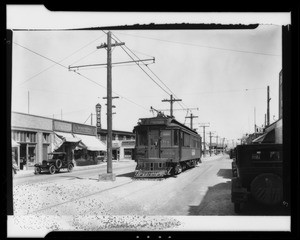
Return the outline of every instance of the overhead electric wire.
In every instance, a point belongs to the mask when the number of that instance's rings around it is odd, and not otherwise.
[[[205,46],[197,44],[189,43],[179,42],[168,40],[160,39],[149,37],[141,36],[130,34],[120,32],[118,33],[122,34],[135,37],[143,38],[148,39],[165,42],[178,44],[194,46],[203,48],[207,48],[219,50],[229,51],[243,53],[255,54],[260,55],[273,56],[278,57],[282,55],[278,54],[264,53],[259,52],[255,52],[242,50],[230,49],[217,47]]]
[[[178,98],[170,88],[155,74],[148,66],[148,65],[142,62],[149,70],[166,88],[173,94],[175,98]],[[136,58],[140,60],[140,58],[129,48],[125,45],[125,46]],[[121,42],[120,39],[113,34],[114,37],[117,38],[113,40],[116,40],[117,39],[120,43]],[[178,102],[181,107],[184,108],[184,106],[180,105],[182,104]],[[185,106],[186,108],[188,107],[186,106]]]
[[[72,56],[83,49],[84,48],[88,46],[94,42],[98,40],[104,36],[105,35],[100,35],[102,36],[95,39],[87,44],[78,49],[71,54],[67,56],[58,62],[60,62],[60,63],[67,59],[68,58]],[[52,65],[41,71],[29,78],[19,84],[20,85],[25,84],[23,83],[27,82],[32,79],[44,72],[57,65],[56,64],[56,63]]]
[[[69,70],[69,68],[63,65],[58,62],[51,59],[30,49],[19,44],[15,42],[13,43],[35,54],[52,62],[55,63],[60,66],[64,68]],[[107,89],[106,87],[100,84],[84,75],[81,74],[76,71],[71,71],[79,75],[89,81],[94,83],[99,86],[105,89]],[[130,102],[142,108],[148,112],[148,109],[147,109],[139,104],[129,99],[128,98],[121,95],[113,91],[113,93]]]

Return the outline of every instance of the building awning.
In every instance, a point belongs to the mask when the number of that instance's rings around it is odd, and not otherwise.
[[[12,147],[19,147],[17,146],[21,145],[12,139],[11,140]]]
[[[80,141],[80,139],[76,137],[72,136],[74,135],[70,133],[60,132],[55,132],[55,134],[65,142],[67,142],[76,143]]]
[[[104,143],[94,136],[83,135],[79,134],[74,134],[76,138],[80,139],[82,144],[83,143],[86,146],[87,150],[92,151],[106,151],[106,145]]]
[[[274,128],[268,132],[265,133],[252,141],[252,143],[275,143],[275,128]]]

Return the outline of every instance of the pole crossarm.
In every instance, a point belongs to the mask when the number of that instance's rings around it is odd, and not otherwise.
[[[180,109],[173,109],[173,111],[186,110],[184,111],[193,110],[199,110],[199,108],[184,108]],[[159,111],[170,111],[170,109],[159,109]]]
[[[90,64],[82,65],[70,66],[68,67],[69,71],[72,69],[77,69],[87,67],[105,66],[107,66],[107,63],[102,63],[98,64]],[[146,59],[130,61],[116,62],[111,64],[114,65],[123,64],[132,63],[148,61],[153,61],[153,63],[155,62],[155,58],[151,58],[153,59]]]
[[[117,43],[117,42],[113,44],[110,44],[110,47],[118,46],[125,45],[125,43],[123,42]],[[108,47],[108,44],[104,43],[103,43],[99,46],[97,46],[97,49],[106,48]]]
[[[190,124],[190,128],[193,129],[193,118],[198,118],[198,116],[193,116],[192,112],[191,115],[188,117],[184,117],[186,118],[190,118],[191,120]]]
[[[173,97],[172,93],[170,96],[170,99],[163,99],[162,102],[170,102],[170,114],[172,118],[173,116],[173,102],[178,101],[182,101],[182,99],[177,99],[173,98]]]

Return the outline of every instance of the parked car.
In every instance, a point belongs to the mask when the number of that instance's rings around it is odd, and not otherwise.
[[[283,165],[282,148],[282,144],[252,144],[248,145],[238,145],[236,149],[236,157],[233,166],[233,173],[231,195],[231,200],[234,204],[234,209],[237,214],[241,211],[241,204],[246,202],[251,198],[258,202],[267,206],[276,205],[280,206],[284,199],[288,199],[288,196],[283,195],[285,191],[284,190]]]
[[[53,152],[48,154],[48,159],[42,161],[42,164],[36,164],[34,165],[35,169],[34,173],[37,174],[41,173],[42,171],[46,171],[50,173],[51,174],[55,174],[53,173],[58,172],[62,169],[67,169],[68,172],[71,172],[73,170],[74,164],[72,161],[73,160],[67,160],[67,156],[65,152]]]

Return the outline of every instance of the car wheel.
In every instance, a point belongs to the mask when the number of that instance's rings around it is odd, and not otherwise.
[[[58,158],[55,162],[55,167],[58,169],[62,167],[62,161],[59,159]]]
[[[54,165],[51,165],[49,168],[49,170],[50,174],[54,174],[56,170]]]
[[[73,169],[73,164],[69,164],[68,167],[68,172],[71,172]]]
[[[35,167],[35,172],[33,173],[37,174],[40,174],[41,172],[41,168],[39,167]]]

